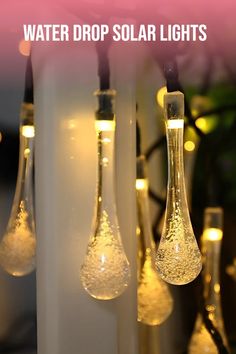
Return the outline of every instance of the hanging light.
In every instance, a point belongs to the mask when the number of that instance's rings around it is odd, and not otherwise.
[[[19,167],[15,194],[11,213],[7,228],[0,245],[0,262],[5,271],[15,276],[23,276],[32,272],[35,268],[35,251],[36,247],[35,228],[33,204],[33,175],[32,177],[33,169],[34,141],[34,123],[33,119],[34,111],[33,104],[27,103],[23,103],[21,111],[20,142]]]
[[[92,234],[89,241],[86,254],[81,269],[80,276],[82,284],[85,289],[92,297],[102,300],[107,300],[115,298],[122,294],[128,286],[130,275],[130,268],[129,263],[125,254],[121,239],[117,215],[114,191],[114,139],[116,123],[113,108],[113,102],[115,95],[115,91],[111,90],[102,90],[95,92],[99,102],[99,108],[96,113],[95,128],[97,133],[98,149],[98,172],[97,189],[96,212]]]
[[[184,119],[184,96],[180,91],[168,93],[164,96],[164,106],[166,121],[166,128],[168,152],[168,175],[167,198],[166,210],[164,223],[161,240],[158,249],[156,259],[156,265],[161,277],[170,284],[181,285],[186,284],[192,281],[197,277],[201,270],[201,256],[193,231],[190,219],[186,196],[184,176],[183,157],[183,141]]]
[[[222,225],[223,227],[223,212],[222,208],[216,207],[212,207],[210,208],[206,208],[204,214],[204,231],[201,240],[204,266],[203,273],[204,297],[204,305],[208,313],[210,319],[221,334],[224,344],[228,347],[222,315],[220,295],[220,280],[219,271],[220,255],[223,232]],[[204,354],[206,353],[217,354],[218,350],[210,334],[207,330],[203,321],[202,315],[198,314],[192,336],[190,341],[188,354]]]
[[[154,260],[155,250],[150,221],[148,193],[148,182],[145,171],[145,156],[140,156],[137,160],[137,171],[136,188],[138,212],[139,231],[138,236],[142,242],[138,243],[143,245],[143,264],[139,278],[138,293],[138,320],[144,324],[152,326],[159,325],[167,319],[172,311],[173,307],[173,300],[166,283],[161,279],[156,270]]]
[[[15,194],[8,224],[4,235],[0,244],[0,263],[5,271],[14,276],[23,276],[32,272],[35,268],[36,244],[35,226],[33,200],[33,168],[34,146],[35,133],[34,120],[33,89],[33,82],[31,58],[29,56],[27,63],[25,89],[24,101],[21,108],[20,121],[20,142],[19,163]]]

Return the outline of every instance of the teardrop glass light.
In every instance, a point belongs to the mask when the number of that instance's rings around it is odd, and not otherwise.
[[[139,233],[138,236],[140,239],[139,245],[143,245],[143,263],[139,280],[138,291],[138,321],[151,326],[159,325],[167,319],[171,313],[173,308],[173,300],[168,288],[168,286],[160,277],[155,268],[155,247],[151,228],[148,195],[148,181],[145,170],[145,156],[140,155],[137,159],[137,171],[136,188],[138,212]]]
[[[93,227],[93,231],[89,241],[86,254],[81,269],[80,276],[82,284],[85,289],[92,297],[102,300],[109,300],[117,297],[123,293],[128,285],[130,277],[130,267],[123,247],[119,229],[116,207],[114,181],[114,149],[115,129],[116,125],[113,107],[113,102],[115,95],[115,91],[111,90],[102,90],[95,92],[99,102],[99,107],[96,113],[95,128],[97,133],[98,151],[98,172],[97,187],[96,208],[95,221]]]
[[[23,103],[21,108],[20,125],[20,143],[19,164],[16,188],[13,204],[10,217],[5,234],[0,245],[0,262],[5,271],[14,276],[23,276],[32,272],[35,268],[36,239],[35,234],[34,209],[33,206],[33,167],[34,145],[35,128],[34,127],[34,107],[32,103]]]
[[[204,214],[204,230],[201,238],[203,261],[204,266],[203,271],[204,305],[208,313],[208,315],[213,324],[218,330],[222,337],[225,346],[228,347],[224,326],[221,307],[220,282],[220,276],[219,272],[220,268],[220,256],[223,233],[223,212],[222,208],[216,207],[212,207],[210,208],[206,208]],[[198,313],[193,333],[190,341],[188,353],[191,354],[218,354],[218,350],[210,334],[207,330],[203,321],[202,315]]]
[[[183,153],[184,108],[184,96],[180,91],[168,93],[164,96],[164,107],[166,122],[166,128],[168,155],[168,175],[167,200],[164,224],[160,243],[158,249],[156,259],[156,264],[159,274],[166,282],[177,285],[181,285],[186,284],[194,280],[200,272],[202,267],[201,256],[193,231],[190,219],[186,196],[184,176]]]

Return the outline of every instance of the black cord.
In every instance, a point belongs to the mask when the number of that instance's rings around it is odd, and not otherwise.
[[[162,137],[157,139],[147,150],[145,153],[145,156],[148,161],[152,156],[155,151],[159,148],[165,145],[166,141],[166,138],[164,134]]]
[[[179,81],[178,70],[176,60],[172,60],[174,61],[169,61],[164,64],[164,69],[163,67],[164,74],[166,81],[167,90],[168,92],[181,91],[181,87]]]
[[[212,339],[218,350],[218,354],[229,354],[229,353],[223,342],[222,336],[221,335],[218,330],[210,319],[209,317],[209,313],[206,308],[205,304],[205,300],[203,294],[204,294],[203,287],[203,282],[201,277],[200,282],[200,297],[199,295],[200,301],[199,305],[200,307],[200,312],[202,316],[203,321],[207,330],[211,336]]]
[[[111,42],[108,37],[105,42],[99,42],[96,44],[96,48],[98,60],[98,70],[99,84],[100,90],[108,90],[110,87],[110,70],[109,55],[109,50]]]
[[[139,157],[141,154],[141,135],[140,128],[137,118],[136,121],[136,157]]]
[[[34,99],[33,80],[33,75],[32,64],[31,55],[30,55],[27,60],[26,70],[25,79],[25,85],[24,98],[24,102],[27,103],[34,103]]]
[[[150,198],[160,205],[165,207],[166,203],[165,199],[162,198],[155,192],[150,188],[149,189],[149,194]]]

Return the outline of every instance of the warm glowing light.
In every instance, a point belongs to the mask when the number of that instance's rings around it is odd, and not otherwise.
[[[136,190],[147,190],[148,186],[148,182],[147,179],[136,179]]]
[[[28,215],[23,202],[21,202],[19,212],[15,221],[15,225],[5,234],[1,242],[0,247],[0,262],[2,267],[10,274],[14,276],[22,276],[28,274],[34,270],[35,266],[36,238],[34,234],[30,228],[27,221]]]
[[[165,321],[169,316],[172,311],[173,307],[173,300],[169,292],[167,285],[162,281],[157,273],[153,267],[151,255],[151,250],[147,248],[145,262],[141,274],[141,278],[140,283],[138,287],[138,321],[151,326],[159,325]]]
[[[0,142],[2,142],[3,136],[1,132],[0,133]]]
[[[92,228],[93,231],[89,240],[87,249],[80,271],[80,279],[83,287],[91,297],[101,300],[111,300],[121,295],[127,288],[130,278],[130,266],[123,247],[118,220],[116,208],[115,194],[113,186],[115,181],[114,161],[115,131],[115,120],[111,120],[114,117],[113,106],[115,91],[111,90],[102,90],[96,92],[99,107],[96,113],[95,127],[97,132],[98,171],[97,180],[97,187],[95,216]],[[105,119],[110,116],[110,120]]]
[[[202,319],[201,315],[198,315],[196,323],[194,332],[191,338],[191,339],[188,352],[190,354],[217,354],[219,353],[217,348],[213,341],[211,336],[209,332],[207,330],[202,320]]]
[[[178,92],[167,93],[164,98],[165,104],[165,116],[167,123],[166,135],[167,137],[168,159],[168,175],[167,198],[165,216],[161,239],[159,245],[156,256],[156,267],[162,279],[171,284],[178,285],[186,284],[194,280],[198,275],[202,268],[201,255],[195,238],[189,214],[184,180],[183,147],[183,133],[184,119],[180,118],[184,116],[184,94]],[[173,113],[176,119],[168,119]],[[177,129],[173,133],[171,129]]]
[[[107,144],[111,142],[111,139],[107,137],[106,137],[102,139],[102,143]]]
[[[219,294],[220,292],[220,285],[221,284],[217,283],[214,285],[214,289],[215,293]]]
[[[190,141],[186,141],[184,144],[184,147],[186,151],[191,152],[195,150],[195,144],[194,142],[189,140]]]
[[[218,241],[222,240],[223,235],[223,231],[221,229],[215,228],[208,228],[204,230],[203,234],[203,238],[204,240],[213,241]]]
[[[75,124],[74,120],[70,120],[72,121],[69,121],[68,128],[70,130],[72,130],[76,128],[76,124]]]
[[[116,125],[114,120],[96,120],[95,123],[95,127],[96,131],[114,131],[115,129],[115,125]]]
[[[233,263],[227,266],[226,269],[226,273],[229,275],[236,281],[236,258],[234,258],[233,261]]]
[[[226,348],[228,349],[227,339],[225,333],[221,309],[220,293],[219,270],[220,253],[222,234],[222,229],[220,228],[223,222],[223,210],[218,207],[206,208],[204,212],[204,230],[202,238],[204,242],[202,244],[204,257],[203,280],[203,286],[204,304],[208,317],[219,332]],[[193,333],[190,342],[188,352],[190,354],[218,354],[219,352],[214,342],[212,337],[205,327],[205,322],[203,319],[201,314],[198,314]],[[218,228],[212,228],[209,226],[215,226],[218,225]],[[216,243],[210,241],[220,241]]]
[[[164,96],[167,92],[167,87],[165,86],[161,88],[157,91],[156,100],[157,98],[157,104],[158,102],[159,106],[163,108],[164,106]]]
[[[118,297],[125,289],[128,285],[130,276],[130,271],[129,264],[120,241],[120,235],[118,234],[118,230],[115,231],[111,224],[108,214],[104,211],[103,211],[98,228],[94,237],[92,237],[88,246],[87,253],[81,269],[80,276],[82,284],[86,291],[94,298],[102,300],[109,300]]]
[[[210,283],[212,278],[211,274],[207,273],[205,276],[205,279],[206,283]]]
[[[23,38],[19,43],[19,48],[18,46],[20,54],[22,54],[24,56],[28,56],[30,55],[31,47],[31,42],[29,41],[25,41]]]
[[[158,271],[161,277],[170,284],[179,285],[187,284],[195,279],[200,272],[202,267],[201,260],[201,256],[190,224],[184,219],[181,209],[176,209],[171,216],[166,217],[168,221],[164,226],[164,229],[161,241],[159,245],[156,259],[156,263]]]
[[[107,167],[109,163],[109,159],[107,157],[103,157],[105,158],[102,158],[102,162],[104,167]]]
[[[205,118],[202,117],[198,118],[195,122],[196,126],[203,131],[206,131],[207,129],[207,122]]]
[[[195,123],[198,128],[204,133],[207,134],[214,130],[218,123],[217,118],[218,117],[210,116],[207,118],[201,117],[196,120]]]
[[[22,135],[25,137],[29,138],[33,138],[35,135],[35,129],[33,125],[23,125],[21,128]]]
[[[170,129],[174,129],[183,128],[184,126],[184,120],[182,119],[168,119],[166,123],[167,124],[167,128]]]
[[[136,179],[136,190],[138,214],[138,226],[137,230],[138,244],[138,278],[139,282],[138,291],[138,320],[144,324],[152,326],[161,324],[166,320],[172,311],[173,307],[173,300],[167,285],[160,277],[155,268],[154,264],[155,247],[153,241],[153,239],[149,207],[148,190],[148,179],[144,178],[146,175],[146,161],[145,156],[140,155],[137,159],[137,177],[144,177]]]
[[[30,149],[28,148],[27,147],[24,151],[24,157],[27,158],[28,157],[30,153]]]

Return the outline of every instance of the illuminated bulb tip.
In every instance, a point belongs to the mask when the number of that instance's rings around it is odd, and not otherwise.
[[[181,216],[176,211],[168,220],[164,227],[161,240],[156,255],[156,263],[157,269],[162,279],[171,284],[176,285],[182,285],[187,284],[194,280],[199,274],[202,268],[201,255],[194,235],[190,224],[183,220]]]
[[[203,235],[203,240],[214,241],[218,241],[222,240],[223,235],[223,231],[221,229],[215,228],[208,228],[204,230]]]
[[[191,152],[195,150],[195,144],[194,142],[189,140],[190,141],[186,141],[184,144],[184,149],[189,152]]]
[[[21,203],[21,208],[18,214],[17,218],[15,222],[9,229],[2,239],[0,246],[0,261],[1,265],[5,271],[14,276],[23,276],[28,274],[32,272],[35,268],[36,239],[34,234],[28,224],[27,220],[28,214],[24,207],[24,204]]]
[[[33,138],[35,135],[35,127],[32,125],[23,125],[21,128],[22,135],[27,138]]]
[[[162,279],[171,284],[176,285],[184,285],[189,283],[193,281],[199,274],[202,268],[201,261],[201,257],[196,245],[190,245],[187,247],[184,245],[179,245],[177,244],[172,246],[168,245],[160,246],[159,247],[157,255],[157,262],[156,260],[157,269]]]
[[[130,277],[130,267],[120,240],[120,236],[117,229],[115,233],[110,223],[107,213],[103,212],[97,231],[95,236],[91,238],[84,261],[81,268],[80,277],[84,289],[93,297],[100,300],[108,300],[113,299],[119,296],[124,292],[128,285]]]
[[[10,233],[6,235],[2,242],[0,246],[0,261],[1,265],[6,272],[12,275],[17,277],[26,275],[32,272],[35,268],[35,259],[36,239],[29,231],[25,231],[21,233]]]
[[[173,307],[173,300],[169,292],[167,285],[162,281],[157,273],[153,268],[151,254],[146,252],[146,259],[142,271],[141,276],[141,280],[138,289],[138,321],[151,326],[159,325],[165,321],[168,317],[172,311]]]
[[[96,131],[100,132],[105,131],[114,131],[115,129],[116,124],[114,120],[96,120],[95,123],[95,127]],[[108,142],[107,140],[106,143]]]
[[[210,334],[206,328],[203,322],[201,315],[198,315],[193,334],[189,345],[188,352],[190,354],[218,354],[219,352]]]
[[[147,179],[136,179],[136,190],[147,190],[148,188],[148,183]]]

